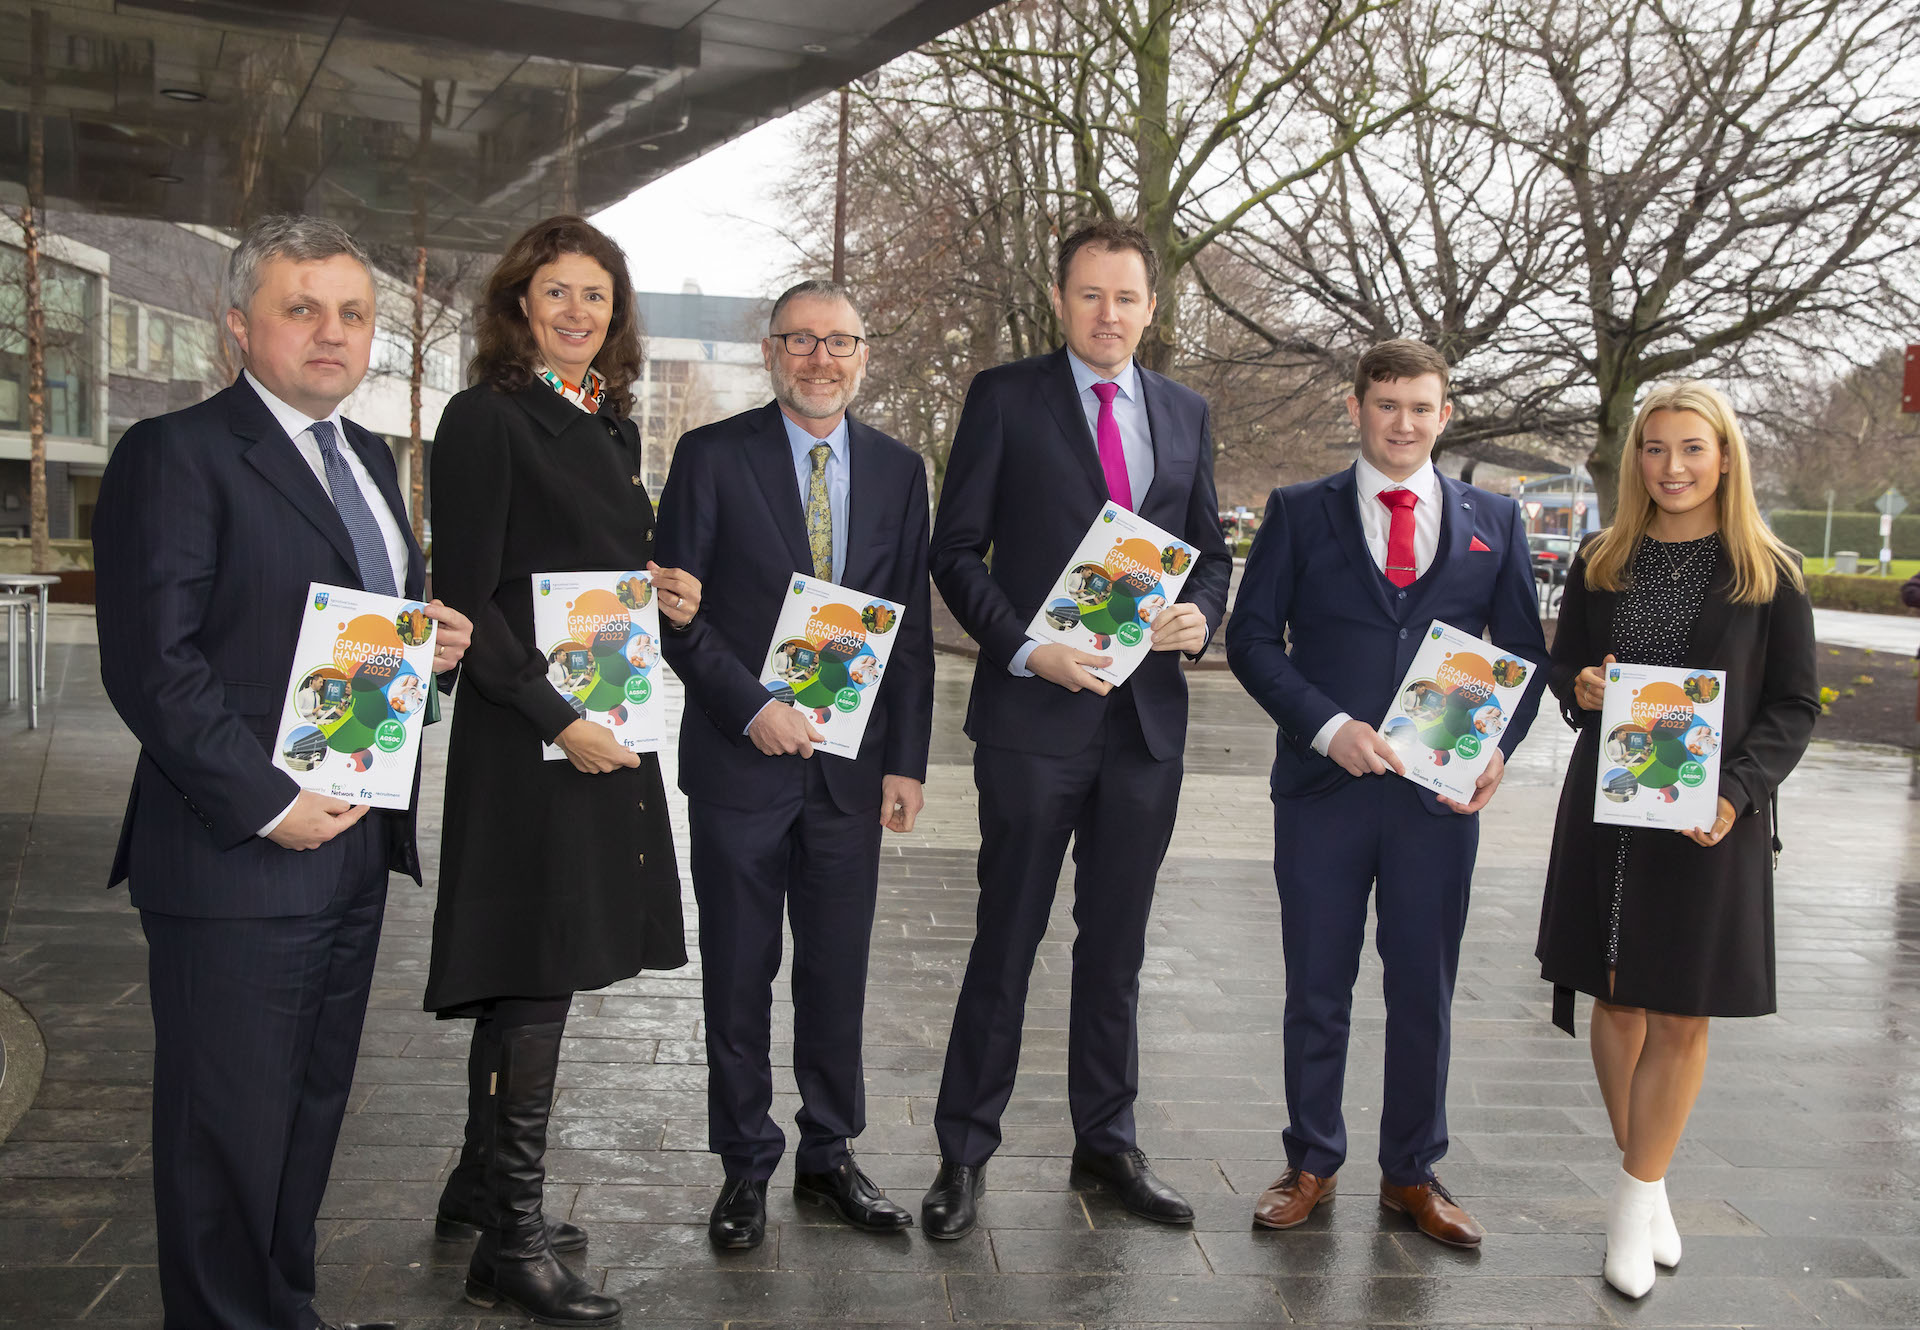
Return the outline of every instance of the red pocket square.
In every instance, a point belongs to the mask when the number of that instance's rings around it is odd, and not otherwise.
[[[1469,552],[1491,552],[1490,548],[1476,536],[1470,539]]]

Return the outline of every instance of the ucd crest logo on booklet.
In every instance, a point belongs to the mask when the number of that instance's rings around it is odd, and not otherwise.
[[[542,578],[539,583],[539,593],[542,597],[546,597],[550,595],[552,587],[552,583],[550,578]]]
[[[329,595],[326,591],[315,592],[313,600],[313,606],[316,611],[324,611],[329,601]]]

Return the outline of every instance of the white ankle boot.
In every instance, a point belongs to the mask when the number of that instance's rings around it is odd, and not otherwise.
[[[1617,1179],[1608,1209],[1607,1244],[1603,1273],[1608,1283],[1628,1297],[1638,1299],[1650,1291],[1655,1281],[1655,1268],[1652,1252],[1652,1222],[1662,1184],[1638,1180],[1622,1169]]]
[[[1672,1269],[1680,1263],[1682,1252],[1682,1243],[1670,1210],[1664,1178],[1652,1185],[1658,1188],[1656,1202],[1651,1222],[1650,1243],[1652,1259],[1657,1265]]]

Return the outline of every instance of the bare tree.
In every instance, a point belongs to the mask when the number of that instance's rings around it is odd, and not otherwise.
[[[1812,375],[1780,380],[1754,413],[1755,443],[1766,487],[1789,506],[1809,509],[1823,507],[1830,489],[1842,511],[1867,511],[1876,497],[1891,485],[1909,494],[1920,494],[1920,415],[1902,413],[1903,352],[1893,347],[1866,366],[1850,369],[1838,376]]]
[[[46,329],[40,261],[41,226],[44,218],[44,117],[46,48],[48,40],[48,16],[45,10],[35,8],[30,19],[30,69],[29,158],[26,200],[20,215],[24,258],[23,285],[27,363],[26,401],[29,436],[29,497],[31,570],[44,573],[52,568],[46,471]]]
[[[1580,425],[1605,514],[1614,506],[1617,461],[1640,390],[1652,381],[1694,374],[1758,386],[1910,321],[1920,295],[1911,258],[1920,233],[1920,23],[1877,0],[1485,0],[1469,9],[1423,0],[1423,17],[1402,19],[1401,75],[1434,94],[1401,128],[1358,145],[1335,172],[1275,202],[1270,227],[1244,250],[1283,284],[1296,323],[1362,342],[1395,332],[1427,337],[1461,365],[1463,432],[1561,434]],[[1442,90],[1430,70],[1472,70]]]
[[[1225,237],[1257,218],[1265,201],[1329,163],[1408,110],[1358,77],[1331,91],[1312,88],[1309,72],[1338,44],[1367,50],[1366,27],[1398,0],[1325,0],[1291,5],[1272,0],[1069,0],[1005,5],[871,76],[853,89],[846,272],[859,291],[876,347],[867,401],[930,458],[937,481],[959,402],[973,373],[1004,358],[1030,355],[1059,344],[1059,331],[1048,297],[1057,240],[1076,223],[1097,216],[1137,218],[1164,258],[1156,319],[1140,352],[1149,367],[1174,368],[1191,266]],[[795,217],[829,217],[837,127],[825,108],[815,110],[792,192]],[[1251,184],[1234,175],[1235,144],[1257,137],[1273,171]],[[823,264],[832,249],[823,225],[810,223],[797,239],[808,257]]]

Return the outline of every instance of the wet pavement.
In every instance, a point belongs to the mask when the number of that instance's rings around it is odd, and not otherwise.
[[[1486,820],[1457,999],[1446,1182],[1490,1234],[1477,1255],[1435,1246],[1373,1204],[1383,1011],[1377,959],[1364,958],[1347,1094],[1352,1147],[1340,1200],[1288,1234],[1250,1230],[1252,1199],[1281,1168],[1279,916],[1270,877],[1269,725],[1224,672],[1198,673],[1180,826],[1159,888],[1142,986],[1140,1142],[1199,1214],[1191,1231],[1136,1221],[1101,1193],[1070,1190],[1064,1067],[1070,892],[1063,891],[1033,979],[1021,1074],[977,1232],[955,1244],[860,1235],[796,1209],[777,1174],[768,1242],[754,1253],[713,1253],[703,1231],[720,1172],[706,1152],[698,969],[646,975],[576,1002],[554,1119],[549,1208],[589,1227],[588,1277],[626,1302],[626,1324],[1325,1325],[1920,1325],[1920,806],[1907,801],[1904,757],[1821,745],[1786,787],[1778,911],[1780,1016],[1716,1024],[1707,1086],[1669,1180],[1686,1259],[1640,1304],[1619,1299],[1599,1279],[1605,1191],[1618,1164],[1583,1044],[1554,1032],[1531,952],[1552,813],[1570,735],[1548,716],[1520,752]],[[104,882],[135,747],[102,697],[88,618],[56,616],[50,706],[31,735],[16,711],[0,715],[0,984],[31,1011],[47,1041],[45,1083],[0,1154],[0,1326],[159,1326],[146,1118],[151,1038],[138,916]],[[396,1317],[410,1330],[523,1325],[460,1300],[464,1249],[434,1243],[428,1218],[460,1137],[465,1030],[420,1013],[432,896],[396,879],[356,1086],[320,1228],[322,1311],[333,1317]],[[958,729],[971,662],[942,656],[930,805],[918,832],[886,844],[867,1019],[868,1129],[858,1144],[862,1166],[915,1209],[935,1166],[931,1113],[948,1021],[972,930],[973,802],[967,742]],[[426,859],[435,860],[440,746],[430,733]],[[782,1041],[776,1112],[788,1123],[798,1103]]]

